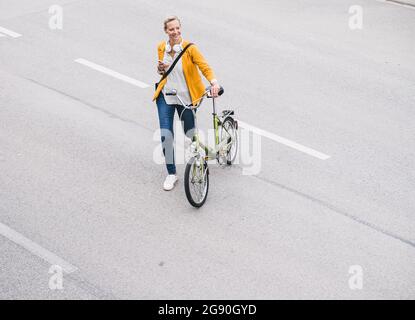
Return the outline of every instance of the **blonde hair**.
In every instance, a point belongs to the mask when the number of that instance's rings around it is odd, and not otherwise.
[[[167,25],[169,22],[177,20],[179,23],[180,26],[181,24],[180,19],[176,16],[172,15],[174,16],[171,16],[167,17],[164,21],[164,28],[165,32],[167,29]]]

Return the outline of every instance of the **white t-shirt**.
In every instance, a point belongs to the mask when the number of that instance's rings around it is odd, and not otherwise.
[[[181,105],[181,103],[177,97],[178,96],[168,96],[164,93],[169,92],[173,89],[177,90],[177,95],[181,98],[183,102],[187,105],[191,104],[191,99],[189,91],[186,82],[183,71],[182,60],[183,56],[176,64],[174,68],[167,77],[167,81],[162,91],[163,92],[166,103],[170,105],[176,104]],[[173,62],[177,57],[181,53],[176,51],[173,59],[169,53],[165,52],[164,55],[163,62],[171,66]]]

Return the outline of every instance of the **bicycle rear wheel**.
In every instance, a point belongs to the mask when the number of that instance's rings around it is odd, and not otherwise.
[[[209,171],[208,166],[206,161],[201,159],[200,160],[193,156],[188,162],[185,169],[184,183],[186,196],[188,200],[191,205],[198,208],[202,206],[205,202],[207,198],[209,186]]]
[[[237,153],[238,145],[238,137],[236,124],[234,119],[230,117],[227,117],[222,124],[221,136],[221,140],[227,139],[227,143],[229,144],[227,148],[226,155],[226,161],[228,165],[230,165],[235,161]]]

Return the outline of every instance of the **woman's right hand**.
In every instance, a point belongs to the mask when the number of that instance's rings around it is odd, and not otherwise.
[[[158,62],[157,71],[159,74],[163,74],[165,71],[169,66],[168,64],[163,63],[163,61],[159,60]]]

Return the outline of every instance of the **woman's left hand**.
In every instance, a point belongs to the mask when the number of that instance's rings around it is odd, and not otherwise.
[[[218,83],[219,82],[216,82],[212,84],[211,87],[211,93],[212,97],[216,97],[214,98],[218,97],[218,93],[220,89],[220,87]]]

